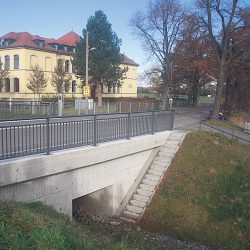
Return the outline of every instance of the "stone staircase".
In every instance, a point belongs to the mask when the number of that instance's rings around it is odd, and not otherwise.
[[[182,142],[185,136],[186,132],[182,131],[173,131],[168,138],[166,142],[160,149],[158,153],[152,162],[149,168],[134,192],[122,213],[120,214],[121,219],[128,221],[135,222],[141,217],[147,206],[151,200],[153,196],[155,191],[160,183],[174,156]]]

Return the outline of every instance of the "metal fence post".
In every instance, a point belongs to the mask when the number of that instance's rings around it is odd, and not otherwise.
[[[119,113],[123,112],[122,111],[122,103],[120,101],[119,106]]]
[[[233,144],[234,132],[234,128],[232,128],[232,133],[231,144]]]
[[[50,153],[50,131],[49,124],[50,126],[49,118],[50,117],[46,118],[46,154],[49,155]]]
[[[98,115],[94,115],[94,125],[93,123],[94,127],[94,139],[93,137],[94,141],[94,146],[98,145],[97,144],[97,117],[96,116]]]
[[[172,131],[173,130],[174,120],[174,110],[171,110],[171,125],[170,130]]]
[[[154,125],[155,117],[155,113],[156,112],[152,111],[152,118],[151,129],[151,133],[153,136],[154,132]]]
[[[132,114],[128,113],[127,127],[127,138],[129,141],[130,137],[131,123],[131,115]]]
[[[201,131],[201,126],[202,120],[201,115],[200,113],[200,118],[199,127],[199,131]]]

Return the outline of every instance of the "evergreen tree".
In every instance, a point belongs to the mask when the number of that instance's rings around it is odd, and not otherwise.
[[[95,12],[95,15],[90,17],[87,22],[86,29],[83,29],[83,36],[77,44],[76,47],[76,53],[73,59],[73,65],[74,65],[76,74],[85,79],[86,61],[86,36],[89,31],[89,75],[91,76],[93,84],[96,85],[98,100],[99,105],[101,102],[101,89],[105,86],[121,86],[124,75],[128,68],[121,68],[120,66],[124,57],[120,53],[120,49],[121,41],[113,30],[111,25],[108,21],[106,15],[100,10]]]

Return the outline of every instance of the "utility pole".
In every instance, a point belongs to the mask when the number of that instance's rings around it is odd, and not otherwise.
[[[86,86],[88,86],[88,82],[89,78],[88,74],[89,66],[88,68],[89,52],[89,33],[87,30],[86,35],[86,70],[85,68],[86,72],[85,71],[86,75]],[[86,108],[86,114],[88,114],[88,96],[85,96]]]
[[[86,86],[88,86],[88,67],[89,53],[89,32],[86,32]]]

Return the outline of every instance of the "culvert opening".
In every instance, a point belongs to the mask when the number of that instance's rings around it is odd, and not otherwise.
[[[113,215],[113,189],[111,185],[107,187],[99,190],[78,198],[73,200],[72,201],[72,214],[74,218],[84,224],[88,224],[92,221],[104,221]]]

